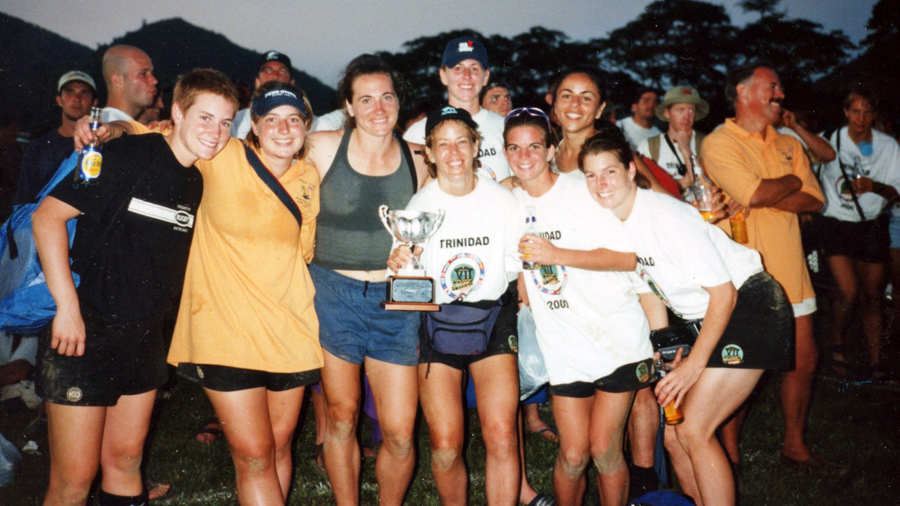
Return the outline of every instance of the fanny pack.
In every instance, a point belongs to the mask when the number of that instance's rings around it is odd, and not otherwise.
[[[485,351],[493,328],[501,308],[501,300],[476,303],[470,303],[458,301],[441,306],[441,311],[428,313],[425,318],[426,331],[434,350],[444,354],[463,355],[479,355]]]
[[[655,330],[650,332],[650,339],[654,349],[660,352],[663,360],[668,362],[674,360],[679,348],[683,349],[682,358],[687,357],[698,336],[702,323],[703,319],[696,319],[687,321]]]

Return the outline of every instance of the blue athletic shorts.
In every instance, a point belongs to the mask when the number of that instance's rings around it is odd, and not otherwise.
[[[379,304],[386,299],[387,282],[364,282],[347,277],[328,269],[313,264],[308,267],[316,289],[315,308],[320,322],[320,341],[323,348],[336,357],[355,364],[362,364],[365,357],[397,365],[412,366],[418,364],[420,311],[386,311]]]

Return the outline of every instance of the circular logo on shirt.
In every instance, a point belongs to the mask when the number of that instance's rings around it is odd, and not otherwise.
[[[661,300],[662,300],[669,309],[672,309],[671,303],[665,295],[662,289],[654,280],[650,274],[647,270],[642,268],[638,273],[640,277],[647,285],[652,292]]]
[[[483,173],[491,177],[492,181],[498,182],[496,172],[488,166],[482,161],[482,165],[481,166],[478,170]]]
[[[441,272],[440,279],[440,283],[443,290],[451,299],[455,299],[463,295],[471,293],[478,289],[484,280],[485,274],[485,269],[483,261],[475,255],[470,253],[459,253],[451,258],[444,266]]]
[[[842,175],[836,179],[834,183],[836,192],[839,197],[843,202],[848,203],[853,203],[853,198],[851,192],[851,180]]]
[[[186,226],[191,224],[192,218],[190,214],[186,212],[182,211],[178,211],[175,215],[175,220],[179,225]]]
[[[637,366],[635,371],[636,377],[640,383],[647,383],[650,379],[650,370],[648,364],[644,362],[640,362]]]
[[[744,361],[744,352],[740,346],[733,344],[729,344],[724,347],[722,351],[722,360],[725,365],[741,365]]]
[[[67,390],[66,395],[66,399],[70,402],[74,403],[79,401],[83,398],[83,393],[81,389],[77,387],[72,387]]]
[[[564,266],[550,265],[541,265],[539,269],[535,269],[530,271],[531,276],[534,283],[542,293],[550,295],[559,295],[565,287],[568,281],[567,272]]]

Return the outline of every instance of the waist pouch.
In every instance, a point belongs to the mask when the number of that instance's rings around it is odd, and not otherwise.
[[[659,351],[664,361],[668,362],[674,360],[678,349],[683,348],[682,358],[687,357],[691,350],[699,333],[703,319],[696,319],[687,321],[655,330],[650,332],[650,340],[655,350]]]
[[[469,303],[457,301],[441,306],[441,311],[428,313],[425,318],[425,324],[427,335],[431,342],[433,349],[443,354],[464,355],[479,355],[485,351],[495,323],[501,308],[501,300],[475,303]]]

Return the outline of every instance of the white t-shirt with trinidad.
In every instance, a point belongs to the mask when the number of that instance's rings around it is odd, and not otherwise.
[[[517,202],[509,190],[484,175],[477,175],[476,185],[473,191],[462,197],[450,195],[441,190],[436,180],[432,181],[413,196],[406,209],[427,212],[446,211],[442,224],[424,247],[420,260],[426,270],[426,274],[435,280],[435,303],[447,304],[463,295],[466,301],[496,300],[504,294],[510,281],[521,271],[521,260],[517,250],[519,240],[523,234],[524,222]]]
[[[503,142],[504,117],[483,108],[472,117],[478,127],[478,131],[482,137],[478,157],[482,166],[480,170],[483,174],[487,174],[495,181],[499,182],[511,175],[509,165],[503,153]],[[402,138],[408,142],[424,144],[425,140],[425,127],[426,119],[422,119],[410,126]]]
[[[758,252],[735,243],[719,228],[704,221],[696,209],[671,197],[639,188],[631,214],[622,224],[638,257],[637,273],[647,285],[645,291],[653,291],[677,314],[687,319],[704,318],[709,301],[709,293],[702,287],[713,287],[731,281],[737,290],[751,276],[764,270]]]
[[[643,283],[634,272],[599,272],[558,265],[543,265],[539,270],[524,270],[525,282],[536,325],[538,342],[545,361],[551,385],[594,381],[610,374],[622,365],[650,358],[652,353],[647,320],[638,300],[636,288],[642,288]],[[561,174],[551,189],[541,197],[532,198],[520,187],[513,191],[524,213],[528,206],[533,206],[536,232],[558,247],[579,250],[606,248],[619,251],[630,251],[629,243],[617,218],[609,211],[598,205],[589,195],[583,173],[575,172]]]

